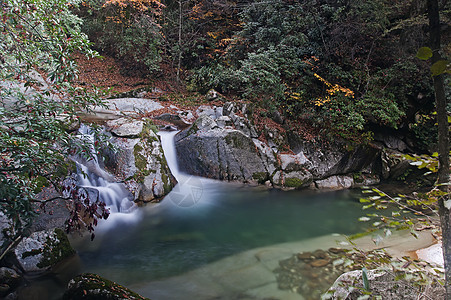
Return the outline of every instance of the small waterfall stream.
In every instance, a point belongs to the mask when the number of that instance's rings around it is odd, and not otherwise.
[[[94,199],[98,199],[104,202],[112,214],[117,213],[129,213],[134,210],[136,206],[133,201],[133,197],[123,183],[114,182],[114,177],[103,169],[100,164],[94,149],[94,135],[88,126],[82,125],[79,131],[80,138],[90,141],[92,145],[91,148],[91,154],[93,155],[93,159],[89,161],[79,158],[75,159],[78,169],[78,186],[85,188],[87,191]]]
[[[180,172],[178,167],[177,158],[175,147],[174,136],[180,131],[161,131],[157,133],[160,137],[161,143],[165,157],[171,172],[178,182],[183,181],[183,176]]]

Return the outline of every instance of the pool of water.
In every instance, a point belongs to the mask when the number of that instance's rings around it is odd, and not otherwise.
[[[286,242],[303,240],[332,233],[351,234],[362,229],[357,219],[362,213],[361,206],[351,191],[320,193],[295,191],[291,192],[254,190],[221,183],[208,182],[203,184],[203,198],[197,203],[188,207],[182,207],[169,199],[158,205],[144,207],[123,219],[119,217],[100,226],[97,231],[96,239],[92,242],[86,238],[72,240],[80,258],[79,267],[81,272],[94,272],[125,285],[163,278],[180,274],[227,256],[253,248]]]
[[[154,281],[183,274],[224,258],[247,250],[281,243],[301,241],[334,233],[343,234],[351,234],[362,231],[362,224],[356,220],[363,214],[359,200],[359,191],[320,192],[308,190],[298,191],[284,191],[251,187],[246,185],[227,183],[181,174],[177,168],[173,143],[173,133],[161,136],[169,166],[179,183],[161,203],[148,205],[125,213],[113,213],[108,220],[102,221],[96,229],[96,238],[92,242],[89,235],[82,237],[75,235],[71,236],[71,242],[78,254],[75,258],[47,276],[32,282],[23,292],[35,295],[28,299],[59,299],[69,279],[78,274],[86,272],[93,272],[126,286],[141,286]]]

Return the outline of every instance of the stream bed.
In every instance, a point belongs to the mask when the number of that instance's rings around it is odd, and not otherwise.
[[[148,205],[124,212],[115,212],[105,221],[101,221],[96,230],[96,237],[92,242],[89,235],[81,236],[74,234],[70,237],[72,245],[77,251],[76,257],[58,268],[53,273],[32,282],[28,289],[29,293],[36,296],[27,299],[60,299],[69,279],[80,273],[92,272],[141,292],[145,296],[156,300],[177,299],[184,294],[185,287],[181,287],[175,292],[164,284],[168,279],[175,278],[200,270],[225,259],[229,270],[239,266],[241,254],[252,249],[258,249],[278,244],[300,242],[313,249],[317,245],[306,245],[317,238],[333,234],[353,234],[363,230],[358,218],[364,213],[359,202],[360,191],[338,191],[322,192],[310,190],[294,191],[283,191],[233,183],[229,183],[182,174],[177,167],[173,142],[173,133],[161,134],[163,147],[172,172],[179,182],[173,190],[160,203]],[[153,293],[154,282],[163,282],[157,294]],[[220,277],[220,271],[213,268],[213,272]],[[271,269],[267,275],[272,276]],[[185,289],[196,289],[191,286]],[[206,272],[196,272],[202,275]],[[198,294],[192,294],[201,299]]]

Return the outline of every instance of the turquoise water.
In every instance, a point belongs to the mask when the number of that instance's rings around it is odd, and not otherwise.
[[[127,213],[112,213],[109,219],[100,223],[95,231],[96,237],[92,242],[89,235],[82,237],[72,236],[71,241],[78,254],[75,258],[55,270],[47,276],[30,281],[30,285],[23,289],[22,295],[31,295],[19,299],[60,299],[69,279],[80,273],[93,272],[126,286],[137,286],[157,280],[179,275],[226,257],[254,248],[289,242],[302,241],[334,233],[343,234],[351,234],[363,231],[362,224],[356,220],[364,214],[358,199],[360,195],[357,191],[322,192],[306,190],[300,191],[285,191],[256,188],[244,185],[227,183],[186,175],[178,171],[173,142],[173,133],[161,133],[162,143],[170,168],[179,183],[161,203],[143,206]]]
[[[185,195],[177,188],[159,204],[141,207],[128,214],[116,213],[96,228],[96,238],[91,242],[88,234],[81,238],[74,234],[71,241],[78,254],[74,259],[56,269],[54,273],[31,281],[22,291],[20,299],[60,299],[69,279],[80,273],[93,272],[126,286],[139,286],[160,279],[182,274],[228,256],[253,248],[287,242],[300,241],[333,233],[350,234],[362,231],[362,224],[356,220],[364,213],[358,200],[358,191],[321,192],[309,191],[290,191],[266,190],[202,179],[193,183],[197,197],[192,201],[181,202],[179,198]]]
[[[207,181],[202,184],[202,198],[195,204],[188,207],[181,207],[169,198],[159,205],[140,208],[137,213],[124,219],[118,217],[98,228],[96,238],[92,243],[87,238],[73,242],[80,258],[78,267],[80,272],[94,272],[125,285],[133,284],[178,275],[227,256],[253,248],[280,243],[303,240],[333,233],[351,234],[362,230],[357,218],[362,215],[361,206],[356,199],[356,195],[349,191],[335,192],[320,192],[299,191],[285,192],[274,190],[265,191],[217,182]]]

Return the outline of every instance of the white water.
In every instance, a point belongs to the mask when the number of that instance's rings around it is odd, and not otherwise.
[[[161,143],[166,160],[171,172],[178,182],[183,181],[184,175],[180,172],[177,161],[177,157],[175,147],[174,136],[180,131],[161,131],[157,133],[160,137]]]
[[[96,201],[97,199],[105,203],[111,214],[112,219],[117,219],[116,214],[120,214],[125,215],[135,210],[136,206],[133,201],[133,197],[129,191],[126,188],[123,183],[114,182],[114,177],[108,173],[100,166],[99,161],[94,148],[94,136],[88,126],[84,125],[80,126],[79,134],[80,138],[89,141],[91,144],[91,152],[93,159],[89,161],[81,159],[75,159],[78,167],[78,186],[85,188],[88,193],[91,197],[91,201]]]
[[[218,193],[218,187],[222,185],[227,184],[216,180],[200,177],[187,174],[180,171],[177,161],[177,157],[174,138],[178,131],[162,131],[158,132],[165,157],[172,174],[176,179],[178,183],[165,198],[162,204],[166,204],[171,203],[179,208],[200,208],[204,209],[208,206],[213,204],[215,198],[214,195]]]

